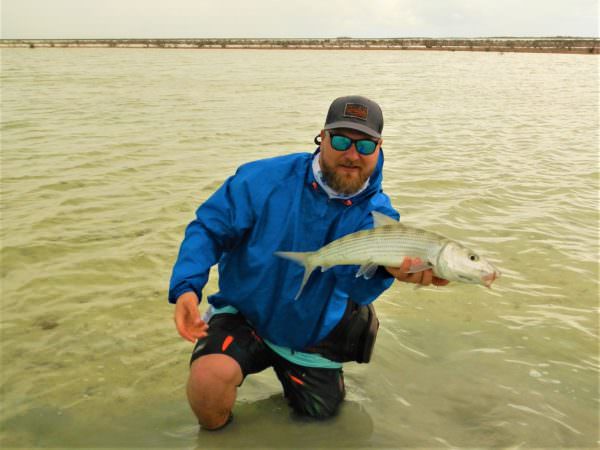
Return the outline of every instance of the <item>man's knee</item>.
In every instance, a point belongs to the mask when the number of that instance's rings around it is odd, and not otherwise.
[[[336,376],[332,371],[330,374],[335,376],[335,381],[310,388],[306,388],[306,386],[301,384],[294,386],[288,385],[286,391],[286,396],[291,406],[296,413],[318,419],[326,419],[336,415],[345,397],[345,387],[342,373]]]
[[[304,396],[301,398],[288,398],[291,407],[297,414],[310,417],[319,420],[329,419],[337,414],[340,406],[344,399],[343,394],[340,394],[326,398],[314,395]]]
[[[243,380],[242,372],[238,363],[227,355],[213,354],[203,356],[194,361],[191,366],[187,392],[190,405],[204,429],[216,429],[220,428],[228,423],[236,396],[236,389]]]
[[[231,386],[236,387],[240,385],[243,379],[242,371],[240,365],[232,358],[226,355],[220,354],[209,354],[196,359],[192,364],[190,368],[190,384],[199,387],[213,388],[217,386]]]

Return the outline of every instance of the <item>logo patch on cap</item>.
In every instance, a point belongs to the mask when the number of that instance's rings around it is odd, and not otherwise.
[[[352,103],[346,103],[344,111],[344,116],[346,117],[353,118],[365,121],[367,120],[368,112],[368,107],[364,105],[360,104]]]

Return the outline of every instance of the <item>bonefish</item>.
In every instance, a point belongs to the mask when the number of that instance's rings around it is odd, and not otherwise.
[[[360,265],[355,277],[371,278],[379,266],[399,267],[404,257],[419,258],[423,264],[410,266],[409,272],[413,273],[432,269],[435,276],[448,280],[490,286],[500,273],[493,265],[484,258],[457,242],[435,233],[405,225],[381,213],[372,211],[375,228],[352,233],[335,240],[314,252],[297,252],[277,251],[275,255],[294,261],[304,266],[305,270],[300,288],[295,298],[299,297],[312,271],[319,266],[324,271],[336,265]]]

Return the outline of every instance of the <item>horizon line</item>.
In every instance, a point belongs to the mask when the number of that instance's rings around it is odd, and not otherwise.
[[[465,40],[472,39],[575,39],[600,40],[600,37],[592,36],[550,35],[530,36],[508,36],[473,36],[469,37],[459,36],[445,36],[441,37],[425,36],[374,37],[348,37],[344,36],[332,37],[0,37],[0,40],[388,40],[411,39],[461,39]]]

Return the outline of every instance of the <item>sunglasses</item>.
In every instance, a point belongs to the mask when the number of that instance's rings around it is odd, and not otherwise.
[[[326,133],[330,138],[332,148],[338,151],[346,151],[354,144],[356,149],[359,154],[364,155],[371,155],[375,150],[379,142],[367,139],[362,139],[354,140],[346,136],[342,135],[337,135],[326,132]]]

